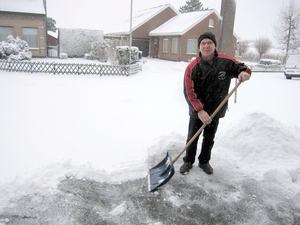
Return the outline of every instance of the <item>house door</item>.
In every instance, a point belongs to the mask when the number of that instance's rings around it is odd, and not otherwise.
[[[153,43],[151,47],[151,57],[156,58],[158,58],[159,50],[159,38],[155,37],[152,42]]]

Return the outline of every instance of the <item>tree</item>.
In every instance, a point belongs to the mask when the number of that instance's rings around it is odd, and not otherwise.
[[[275,26],[276,35],[275,35],[277,38],[279,43],[283,45],[285,50],[285,54],[287,55],[290,50],[297,47],[296,45],[299,40],[299,34],[300,12],[299,7],[297,7],[293,0],[290,0],[289,5],[285,7],[283,7],[279,14],[279,18],[278,22]]]
[[[244,54],[248,51],[249,47],[249,42],[246,40],[242,40],[244,41],[240,41],[239,44],[239,56],[243,57]]]
[[[269,38],[265,37],[261,37],[259,38],[255,41],[254,46],[259,54],[259,58],[260,60],[263,55],[264,54],[268,52],[272,46],[272,42]]]
[[[185,5],[180,7],[179,10],[180,13],[185,13],[197,11],[200,11],[204,9],[202,6],[203,4],[199,1],[201,0],[187,0]]]
[[[47,31],[51,31],[56,32],[57,28],[56,27],[56,22],[53,18],[49,17],[47,17]]]

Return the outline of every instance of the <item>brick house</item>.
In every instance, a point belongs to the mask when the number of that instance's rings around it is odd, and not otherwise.
[[[159,6],[139,11],[133,13],[132,20],[132,45],[137,47],[143,52],[143,56],[145,57],[149,56],[150,42],[150,38],[149,33],[170,19],[179,14],[179,13],[173,6],[169,4]],[[124,40],[129,44],[130,26],[130,20],[114,25],[109,29],[104,30],[104,37],[111,39],[117,39]]]
[[[188,61],[192,58],[198,55],[198,46],[197,41],[200,34],[206,31],[212,31],[216,36],[217,42],[219,42],[221,34],[221,27],[222,19],[216,10],[203,10],[205,11],[192,12],[188,13],[180,14],[174,17],[159,27],[153,30],[149,33],[150,39],[150,57],[158,57],[158,58],[176,61]],[[233,34],[233,44],[236,43],[237,39]],[[234,53],[235,44],[232,47]]]
[[[202,32],[209,31],[213,32],[216,36],[217,42],[220,39],[222,18],[218,12],[214,9],[181,14],[169,4],[168,4],[135,13],[134,14],[133,19],[134,29],[132,29],[132,45],[139,47],[139,49],[143,51],[143,56],[150,56],[150,57],[176,61],[188,61],[192,58],[198,55],[197,39]],[[105,31],[104,32],[105,37],[109,37],[113,38],[120,37],[128,39],[129,33],[129,22],[128,20],[125,26],[126,30],[116,26],[114,31],[109,33]],[[144,12],[151,12],[153,13],[145,14],[142,25],[136,25],[135,20],[137,18]],[[143,39],[146,44],[141,47],[140,43],[137,41]],[[233,43],[236,43],[237,39],[235,35],[233,35]],[[233,44],[232,48],[234,53],[235,44]]]
[[[27,42],[33,57],[47,57],[47,36],[46,29],[47,15],[46,0],[0,0],[0,41],[7,41],[7,36],[12,35],[15,37],[19,37]]]

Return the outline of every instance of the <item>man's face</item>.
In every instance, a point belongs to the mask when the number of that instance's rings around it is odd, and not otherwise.
[[[200,43],[199,48],[199,49],[203,58],[205,59],[206,58],[210,58],[214,55],[215,47],[215,46],[214,42],[210,39],[208,38],[203,39]]]

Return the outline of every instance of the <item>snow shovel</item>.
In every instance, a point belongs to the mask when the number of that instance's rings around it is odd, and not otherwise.
[[[149,170],[148,179],[149,184],[148,188],[150,192],[154,191],[159,187],[163,185],[169,181],[171,179],[175,172],[174,166],[173,165],[178,159],[186,150],[191,144],[200,134],[203,130],[207,124],[203,124],[195,134],[188,142],[185,146],[176,156],[173,160],[171,158],[168,152],[167,153],[165,158],[159,163],[155,166]],[[211,120],[215,116],[228,100],[231,96],[237,89],[241,83],[242,82],[238,82],[235,86],[215,110],[210,117],[211,117]]]

